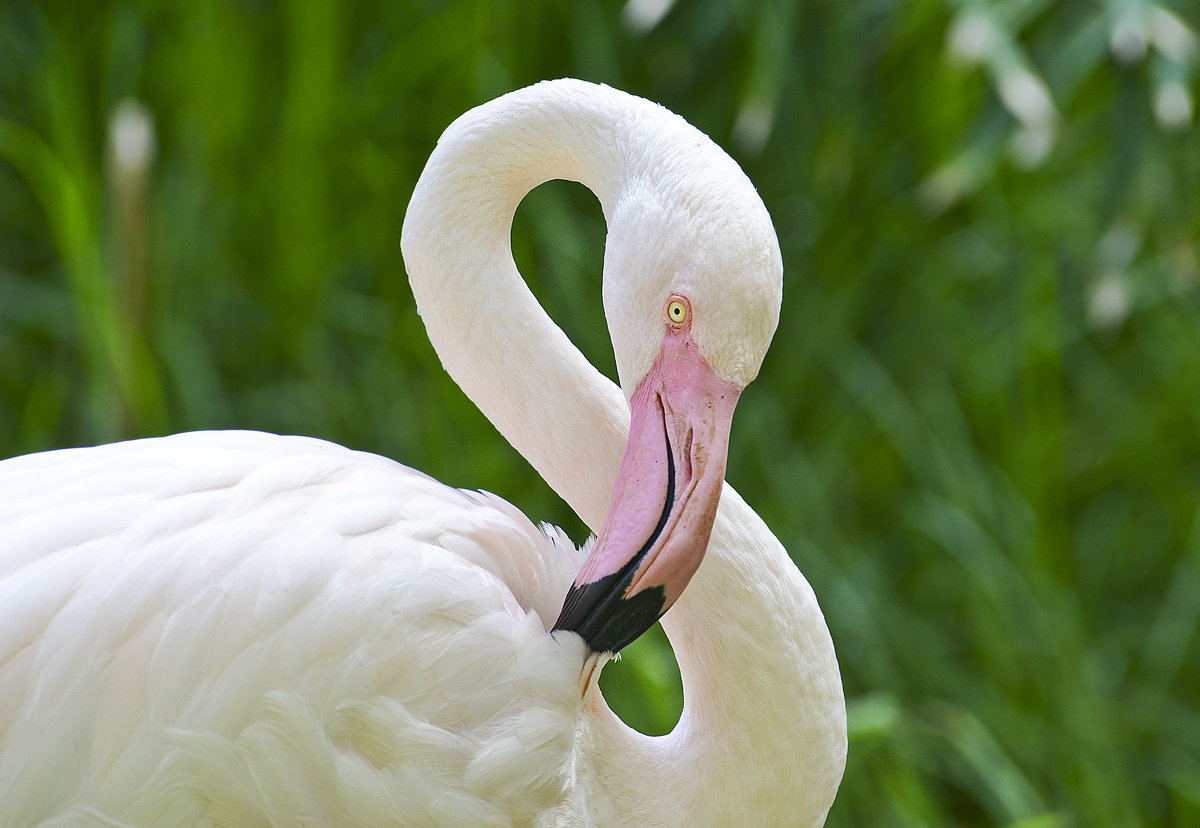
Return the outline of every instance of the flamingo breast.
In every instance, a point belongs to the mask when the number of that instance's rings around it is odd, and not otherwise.
[[[518,824],[562,801],[569,781],[584,645],[573,635],[560,642],[547,634],[581,557],[560,533],[539,529],[499,497],[456,490],[386,459],[315,440],[247,432],[210,432],[32,455],[0,463],[0,678],[0,806],[7,825],[109,817],[150,824],[253,824]]]

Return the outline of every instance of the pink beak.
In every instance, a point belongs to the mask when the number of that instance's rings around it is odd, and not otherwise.
[[[668,329],[658,358],[632,395],[630,431],[607,517],[598,539],[569,591],[554,629],[578,632],[594,652],[616,653],[650,628],[678,598],[698,568],[707,547],[723,483],[731,419],[742,387],[718,377],[702,357],[688,330]]]

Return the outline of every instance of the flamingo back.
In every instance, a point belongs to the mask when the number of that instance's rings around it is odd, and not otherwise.
[[[512,506],[489,494],[456,490],[392,461],[313,439],[246,432],[207,432],[26,456],[0,463],[0,732],[0,823],[65,825],[117,820],[121,824],[524,824],[562,800],[570,783],[583,646],[575,635],[560,641],[546,634],[582,556],[558,530],[535,526]]]

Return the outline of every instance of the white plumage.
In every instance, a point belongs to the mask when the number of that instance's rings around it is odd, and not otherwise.
[[[497,496],[452,489],[389,460],[306,438],[243,432],[208,432],[27,456],[0,462],[0,825],[810,825],[822,822],[841,778],[846,742],[844,704],[832,643],[811,590],[769,530],[721,478],[732,402],[758,369],[779,312],[780,261],[768,215],[738,167],[704,136],[662,108],[605,87],[559,80],[522,90],[471,111],[447,130],[414,193],[402,239],[417,304],[445,367],[486,414],[601,536],[587,560],[554,528],[538,527]],[[513,266],[506,233],[523,193],[550,176],[580,179],[599,195],[610,229],[605,262],[605,303],[625,393],[594,371],[537,306]],[[648,738],[623,726],[596,690],[596,650],[624,646],[630,607],[639,613],[632,635],[652,622],[646,601],[662,609],[684,680],[686,708],[669,736]],[[614,577],[627,543],[632,584],[604,600],[619,629],[599,628],[589,602]]]
[[[0,464],[0,525],[5,526],[5,553],[0,562],[0,711],[0,824],[29,825],[56,815],[65,823],[106,813],[143,825],[272,824],[502,824],[515,815],[551,808],[560,796],[572,747],[582,646],[573,636],[560,643],[546,634],[580,560],[572,544],[557,535],[546,536],[510,505],[489,495],[455,490],[393,462],[312,439],[245,432],[209,432],[28,456]]]

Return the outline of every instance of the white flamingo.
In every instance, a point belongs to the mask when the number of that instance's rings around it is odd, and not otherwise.
[[[812,591],[764,523],[723,480],[729,420],[739,391],[755,376],[775,327],[781,294],[781,259],[769,216],[741,169],[706,137],[664,108],[606,87],[563,79],[519,90],[465,114],[446,130],[416,187],[403,229],[403,250],[421,314],[447,371],[599,536],[585,559],[555,529],[539,528],[492,495],[453,490],[394,462],[311,439],[246,432],[198,433],[14,458],[0,465],[0,825],[810,825],[823,823],[843,771],[846,738],[843,696],[831,639]],[[604,267],[604,301],[623,391],[592,368],[536,303],[513,265],[508,238],[515,207],[529,189],[553,177],[582,181],[599,196],[609,228]],[[629,729],[607,708],[595,684],[604,656],[637,636],[674,602],[663,621],[678,658],[686,697],[681,720],[670,735],[650,738]]]

